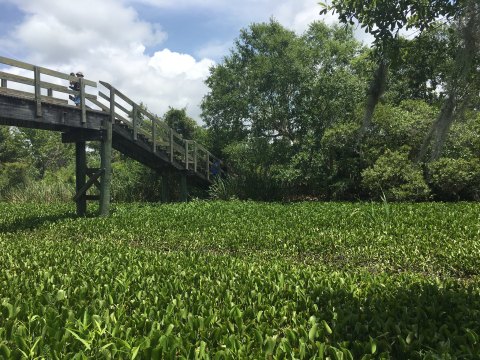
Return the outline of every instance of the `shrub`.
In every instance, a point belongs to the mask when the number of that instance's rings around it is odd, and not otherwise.
[[[380,198],[384,193],[386,200],[401,201],[416,201],[429,199],[430,190],[423,177],[422,170],[411,162],[408,157],[408,148],[403,148],[399,151],[392,151],[388,150],[381,156],[380,156],[372,167],[368,168],[362,172],[362,186],[375,198]]]
[[[208,191],[210,198],[217,200],[229,200],[233,199],[238,198],[239,191],[239,187],[238,178],[233,177],[229,176],[225,178],[216,177],[213,182]]]
[[[440,199],[457,200],[463,199],[468,200],[480,200],[480,161],[475,158],[462,158],[456,159],[444,157],[428,165],[430,183],[436,194]]]

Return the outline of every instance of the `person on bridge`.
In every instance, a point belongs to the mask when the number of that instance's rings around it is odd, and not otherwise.
[[[80,92],[80,82],[78,81],[70,81],[70,89]],[[74,102],[76,106],[80,106],[81,101],[80,94],[76,94],[73,96],[68,97]],[[83,78],[84,76],[82,72],[77,72],[75,75],[73,72],[69,74],[72,75],[70,76],[76,75],[77,78]]]

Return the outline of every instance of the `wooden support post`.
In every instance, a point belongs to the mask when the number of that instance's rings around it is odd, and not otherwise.
[[[52,88],[48,88],[47,91],[47,96],[52,97],[53,97],[53,90]]]
[[[165,171],[162,175],[161,180],[161,201],[164,203],[169,202],[169,173]]]
[[[189,167],[189,141],[187,140],[185,140],[185,167],[187,171]]]
[[[134,103],[132,112],[133,128],[133,139],[136,141],[138,138],[138,126],[139,114],[138,109],[136,103],[135,105]]]
[[[79,192],[85,184],[86,180],[86,173],[87,169],[86,158],[86,143],[83,141],[76,143],[76,193],[78,194]],[[78,216],[85,216],[87,208],[86,198],[83,194],[76,199],[76,210]]]
[[[185,172],[181,172],[180,175],[180,201],[183,202],[187,202],[188,198],[187,179],[186,173]]]
[[[194,142],[194,172],[197,172],[197,144],[198,143]]]
[[[34,69],[34,86],[36,110],[36,116],[38,117],[42,117],[41,98],[40,75],[40,71],[39,67],[35,66]]]
[[[79,79],[80,89],[80,98],[81,116],[81,120],[82,124],[86,124],[86,114],[85,95],[85,84],[84,79],[80,77]]]
[[[170,162],[173,162],[174,156],[174,138],[173,131],[174,130],[170,129]]]
[[[104,136],[101,145],[101,167],[104,175],[101,177],[100,202],[100,216],[109,216],[110,200],[111,172],[112,139],[112,125],[115,120],[115,90],[112,86],[110,90],[110,114],[109,118],[105,120],[104,127]]]
[[[0,86],[6,88],[7,86],[7,80],[5,79],[1,79],[1,83]]]

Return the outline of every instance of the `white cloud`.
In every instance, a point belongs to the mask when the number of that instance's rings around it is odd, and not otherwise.
[[[168,49],[164,49],[164,50],[156,52],[149,61],[149,65],[156,70],[158,74],[166,78],[175,78],[184,75],[186,79],[193,80],[202,79],[207,77],[209,73],[209,68],[214,65],[214,61],[207,59],[202,59],[199,63],[190,55],[173,52]]]
[[[209,10],[217,20],[234,27],[247,27],[251,22],[266,21],[272,16],[286,26],[301,34],[313,20],[320,20],[318,0],[230,0],[71,0],[67,1],[49,0],[0,0],[15,4],[25,15],[18,25],[7,34],[0,35],[0,53],[9,57],[17,56],[21,60],[66,72],[82,70],[90,80],[103,80],[109,82],[137,102],[143,101],[153,112],[162,115],[170,106],[179,107],[188,106],[189,113],[199,121],[201,99],[208,90],[204,82],[215,59],[221,59],[233,45],[232,41],[226,41],[216,34],[210,34],[204,45],[200,44],[195,54],[178,53],[160,46],[167,36],[160,24],[146,22],[139,17],[135,7],[139,2],[162,8],[193,12],[200,8]],[[322,19],[329,23],[337,21],[331,14]],[[146,48],[160,49],[152,54],[146,53]]]
[[[192,55],[178,53],[165,49],[150,55],[145,52],[146,47],[161,43],[166,37],[160,26],[142,21],[133,8],[118,1],[110,0],[57,1],[53,0],[10,0],[26,13],[25,20],[7,35],[0,40],[0,44],[5,47],[2,51],[9,56],[13,54],[26,54],[21,60],[65,72],[82,70],[88,79],[107,81],[113,85],[135,101],[145,103],[150,110],[161,116],[170,106],[179,107],[188,106],[189,113],[199,120],[199,104],[207,89],[203,82],[208,75],[210,66],[214,64],[213,60],[207,59],[196,60]]]

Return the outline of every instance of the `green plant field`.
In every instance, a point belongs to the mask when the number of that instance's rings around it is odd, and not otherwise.
[[[111,218],[74,218],[74,207],[66,205],[0,205],[0,358],[34,358],[57,359],[73,358],[152,359],[188,358],[209,359],[305,359],[309,358],[352,359],[390,358],[395,359],[473,359],[480,358],[480,204],[467,203],[379,204],[317,203],[273,204],[234,202],[196,202],[166,205],[117,205]]]

